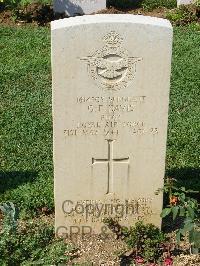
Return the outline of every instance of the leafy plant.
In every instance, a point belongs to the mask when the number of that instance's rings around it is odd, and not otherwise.
[[[200,0],[196,0],[194,4],[198,7],[200,7]]]
[[[125,229],[124,233],[125,237],[125,241],[129,247],[135,249],[137,256],[140,256],[147,262],[151,261],[154,262],[158,261],[162,254],[161,244],[165,241],[165,236],[157,227],[152,224],[144,224],[142,221],[138,222],[133,226],[129,228],[131,229]]]
[[[121,238],[125,241],[127,245],[132,251],[130,254],[134,256],[136,262],[138,262],[139,258],[144,262],[157,262],[161,257],[163,253],[163,245],[162,245],[166,238],[164,234],[157,227],[152,224],[144,224],[142,221],[138,222],[133,226],[129,228],[120,226],[118,222],[111,218],[105,218],[104,222],[112,232],[116,234],[117,238]]]
[[[4,216],[3,224],[3,228],[2,229],[5,234],[8,234],[12,232],[16,232],[17,225],[17,221],[18,215],[17,210],[15,208],[14,204],[11,202],[7,202],[9,203],[2,203],[4,204],[0,205],[0,209]]]
[[[200,212],[199,207],[197,200],[189,196],[189,194],[194,193],[198,193],[198,191],[186,190],[185,187],[179,187],[174,184],[176,180],[171,178],[167,178],[164,188],[157,191],[159,193],[161,190],[168,194],[169,198],[169,203],[168,207],[163,209],[161,216],[163,218],[171,214],[174,221],[177,217],[181,217],[183,219],[183,223],[180,228],[176,232],[176,237],[179,244],[182,236],[186,236],[187,233],[189,233],[189,243],[195,247],[200,247],[200,243],[199,220],[200,216],[199,215]]]
[[[32,22],[34,13],[38,12],[39,13],[43,12],[42,13],[37,15],[42,15],[48,17],[48,16],[52,16],[52,9],[50,9],[49,4],[50,6],[51,2],[50,0],[37,0],[33,1],[29,0],[0,0],[0,2],[3,7],[2,9],[7,9],[11,10],[12,14],[12,18],[15,20],[20,20],[28,22]],[[46,14],[49,13],[51,14]]]
[[[49,0],[38,0],[34,1],[30,0],[0,0],[0,1],[4,6],[5,9],[12,9],[10,10],[17,8],[22,8],[28,5],[29,4],[35,3],[44,4],[49,4],[52,2]]]
[[[20,1],[21,0],[1,0],[0,2],[4,9],[12,9],[10,10],[14,9],[19,5]]]
[[[132,8],[139,7],[141,4],[142,0],[108,0],[107,2],[107,6],[113,6],[119,8]]]
[[[177,0],[144,0],[142,3],[142,7],[146,10],[150,11],[156,8],[162,7],[169,8],[167,9],[175,8],[177,5]]]
[[[181,5],[180,7],[169,11],[168,13],[167,11],[166,18],[168,19],[173,23],[176,25],[184,25],[189,23],[194,22],[198,20],[196,9],[197,8],[193,5]]]
[[[31,262],[49,265],[59,263],[65,263],[69,260],[69,256],[65,253],[71,248],[65,244],[63,240],[54,238],[54,231],[53,226],[41,221],[36,221],[20,222],[17,218],[17,212],[13,204],[14,203],[5,203],[0,206],[0,208],[3,214],[3,224],[2,229],[0,233],[0,265],[27,265],[27,262]]]
[[[123,240],[124,236],[123,232],[124,230],[122,229],[124,229],[118,222],[118,221],[112,218],[104,218],[103,223],[104,221],[104,224],[108,226],[109,229],[114,233],[115,233],[117,239],[122,238]]]

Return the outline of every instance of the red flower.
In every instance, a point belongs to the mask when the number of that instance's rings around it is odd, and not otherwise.
[[[137,257],[135,260],[136,263],[139,264],[144,264],[144,259],[141,257]]]
[[[173,264],[173,259],[170,257],[169,257],[165,259],[164,262],[164,266],[172,266]]]

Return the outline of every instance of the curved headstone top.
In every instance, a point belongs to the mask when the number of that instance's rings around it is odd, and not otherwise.
[[[51,22],[51,29],[53,30],[65,27],[69,27],[79,25],[93,24],[106,23],[130,23],[148,25],[156,26],[160,27],[164,27],[172,29],[172,25],[171,25],[170,21],[161,18],[146,16],[141,15],[121,14],[98,14],[96,15],[87,15],[68,18],[56,20]]]

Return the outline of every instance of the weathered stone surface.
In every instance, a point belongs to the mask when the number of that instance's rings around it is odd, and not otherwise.
[[[195,2],[194,0],[177,0],[177,4],[178,6],[182,5],[186,5],[191,4]]]
[[[159,226],[161,222],[160,215],[162,207],[162,195],[156,196],[155,191],[163,185],[167,131],[168,109],[172,40],[172,28],[170,23],[166,20],[156,18],[130,15],[93,15],[66,19],[52,22],[52,59],[53,93],[54,154],[55,194],[56,227],[57,233],[90,231],[98,233],[104,230],[102,219],[106,217],[117,217],[122,225],[129,225],[141,219],[147,222],[151,222]]]
[[[73,16],[79,14],[90,14],[106,8],[106,0],[54,0],[53,5],[54,8],[54,12],[59,13],[64,13],[69,16]]]

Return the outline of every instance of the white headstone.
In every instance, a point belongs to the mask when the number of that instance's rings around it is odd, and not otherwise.
[[[53,3],[53,8],[55,13],[64,13],[69,16],[73,16],[79,14],[90,14],[106,8],[106,0],[54,0]]]
[[[52,59],[53,93],[54,154],[55,194],[56,227],[58,235],[62,231],[69,233],[87,230],[98,233],[104,230],[102,220],[106,217],[117,218],[122,225],[129,225],[141,219],[159,226],[161,222],[160,215],[162,208],[162,195],[158,196],[154,194],[157,189],[163,186],[167,132],[168,109],[172,40],[172,28],[169,21],[157,18],[129,15],[93,15],[60,20],[52,22]]]
[[[177,4],[178,6],[183,5],[187,5],[195,3],[194,2],[194,0],[177,0]]]

